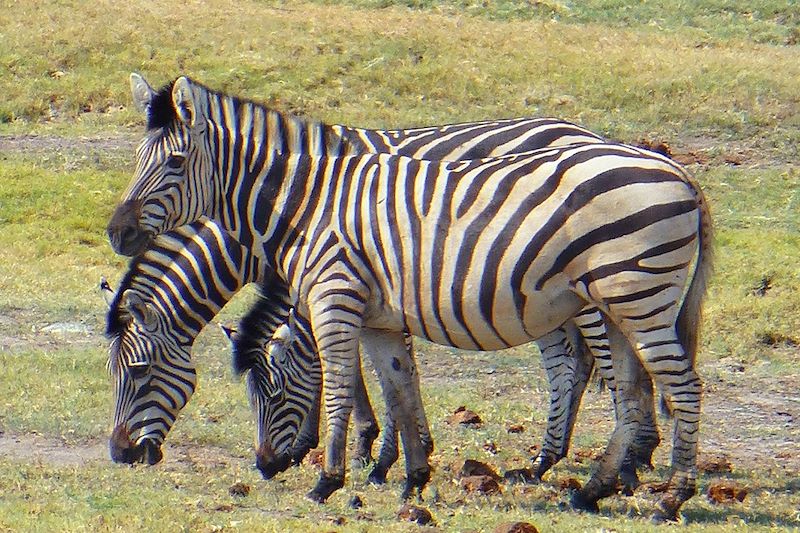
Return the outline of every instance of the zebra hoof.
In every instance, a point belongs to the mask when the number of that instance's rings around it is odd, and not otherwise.
[[[416,493],[420,501],[421,499],[424,488],[430,479],[430,468],[424,468],[408,473],[405,487],[401,497],[404,501],[408,499]]]
[[[330,475],[323,472],[320,477],[316,486],[307,494],[307,498],[318,503],[325,503],[329,496],[334,492],[344,486],[344,476]]]
[[[304,458],[307,456],[311,449],[312,448],[304,447],[302,449],[293,450],[290,454],[291,459],[291,463],[294,467],[300,465]]]
[[[573,492],[570,501],[571,506],[574,510],[593,513],[599,513],[599,507],[597,503],[597,499],[592,499],[588,498],[579,490]]]
[[[387,469],[382,466],[378,462],[373,468],[369,475],[368,474],[367,482],[374,485],[384,485],[386,482],[387,473]]]

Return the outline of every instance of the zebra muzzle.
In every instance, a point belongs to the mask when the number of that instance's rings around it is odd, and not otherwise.
[[[258,448],[256,452],[256,466],[261,473],[264,479],[271,479],[276,475],[288,469],[292,464],[292,457],[290,453],[286,452],[276,456],[268,444],[262,443]]]
[[[107,227],[107,232],[112,248],[116,253],[127,256],[135,256],[145,251],[152,239],[152,235],[139,226],[139,219],[141,212],[141,202],[137,200],[132,200],[119,205],[113,214]]]
[[[121,425],[114,428],[109,441],[109,448],[112,461],[119,463],[132,464],[138,461],[141,457],[141,450],[131,441],[127,429]]]
[[[132,464],[139,462],[150,465],[156,464],[162,460],[163,456],[159,445],[155,440],[149,439],[143,439],[137,444],[132,441],[128,432],[124,426],[118,426],[113,430],[109,445],[111,460],[117,463]]]

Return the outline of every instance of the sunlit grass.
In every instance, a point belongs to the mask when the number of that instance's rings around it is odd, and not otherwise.
[[[371,11],[336,5],[276,5],[259,2],[214,2],[191,2],[172,12],[131,1],[108,9],[103,2],[67,9],[48,9],[48,1],[10,4],[0,38],[0,63],[11,76],[1,77],[3,131],[83,131],[141,123],[130,104],[127,74],[139,70],[156,85],[186,73],[212,86],[325,120],[374,127],[408,126],[501,116],[554,115],[575,120],[612,137],[632,141],[647,135],[670,141],[691,138],[744,141],[783,161],[796,157],[799,140],[796,82],[800,75],[797,47],[722,39],[709,44],[705,38],[675,22],[667,32],[648,25],[649,16],[634,15],[620,5],[594,5],[578,25],[557,20],[491,21],[483,17],[451,16],[436,9],[410,10],[399,6]],[[792,11],[774,2],[775,21],[785,14],[781,27],[793,25]],[[628,28],[594,24],[614,17],[613,12]],[[22,29],[45,24],[48,39]],[[734,8],[719,6],[718,10],[735,14]]]
[[[720,360],[743,363],[752,377],[793,379],[798,373],[796,342],[800,328],[800,248],[798,147],[800,143],[800,49],[791,42],[797,38],[798,11],[794,3],[771,0],[747,4],[718,0],[672,4],[663,1],[503,2],[356,0],[332,3],[193,1],[159,6],[141,1],[80,3],[41,0],[3,4],[0,16],[0,134],[89,137],[78,146],[0,152],[0,342],[10,347],[0,352],[0,433],[38,433],[69,446],[105,443],[111,418],[111,387],[105,372],[104,305],[95,288],[101,275],[118,281],[128,261],[111,253],[104,225],[132,172],[132,143],[142,134],[142,119],[131,107],[127,75],[138,70],[156,86],[186,73],[209,85],[326,121],[373,127],[402,127],[492,117],[551,115],[576,121],[618,140],[665,140],[676,150],[700,151],[710,162],[690,167],[706,192],[716,224],[716,271],[711,284],[698,364],[714,385]],[[77,467],[41,461],[22,463],[0,457],[0,530],[264,530],[409,531],[395,516],[403,471],[397,464],[385,489],[364,487],[365,472],[350,473],[346,488],[321,507],[302,498],[318,477],[315,467],[304,465],[267,483],[251,468],[253,428],[243,385],[231,378],[227,340],[212,326],[198,338],[194,354],[199,370],[199,388],[169,437],[166,463],[156,468],[122,468],[105,459]],[[436,470],[426,504],[444,531],[491,530],[501,521],[530,520],[542,531],[649,531],[653,497],[609,498],[600,517],[562,512],[567,497],[554,486],[567,476],[586,481],[592,465],[568,458],[541,487],[506,487],[499,497],[466,496],[453,479],[458,458],[481,458],[501,470],[528,465],[531,445],[540,444],[545,421],[547,388],[535,349],[527,346],[499,354],[466,354],[419,342],[423,395],[438,447],[431,461]],[[737,470],[734,477],[754,489],[742,505],[714,506],[700,494],[686,504],[687,531],[769,531],[798,527],[798,481],[771,464],[760,470]],[[591,393],[579,417],[573,448],[601,449],[614,423],[607,393]],[[461,404],[477,411],[485,419],[481,428],[465,429],[444,421]],[[81,322],[87,334],[45,334],[40,328],[54,321]],[[249,291],[226,308],[217,320],[234,321],[253,298]],[[644,475],[647,482],[665,476],[669,447],[661,445],[657,472]],[[252,485],[250,496],[235,499],[227,490],[236,480]],[[346,502],[354,492],[366,501],[363,512],[350,509]],[[512,422],[526,426],[521,436],[506,432]],[[715,478],[702,476],[700,492]],[[495,444],[497,454],[486,452],[487,440]]]

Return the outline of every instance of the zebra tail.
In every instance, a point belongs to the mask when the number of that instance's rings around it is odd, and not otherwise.
[[[695,365],[699,340],[699,329],[702,317],[702,306],[707,290],[708,281],[713,271],[713,252],[712,248],[713,230],[709,208],[706,200],[696,181],[687,175],[687,182],[693,190],[697,201],[700,214],[700,231],[698,256],[695,265],[695,271],[687,293],[684,298],[676,323],[676,333],[693,369]]]

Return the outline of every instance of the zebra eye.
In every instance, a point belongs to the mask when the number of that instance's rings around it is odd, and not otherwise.
[[[149,372],[150,368],[150,364],[136,364],[128,367],[129,375],[135,380],[141,379],[145,377]]]
[[[173,153],[165,160],[165,165],[169,168],[175,170],[182,168],[185,162],[186,158],[184,154],[178,153]]]

